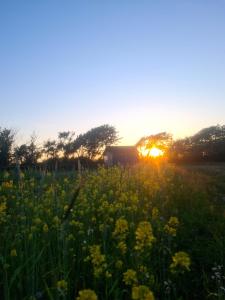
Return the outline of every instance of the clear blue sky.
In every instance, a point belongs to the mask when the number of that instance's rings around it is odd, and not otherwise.
[[[92,127],[107,123],[115,125],[123,138],[122,144],[134,144],[141,136],[167,130],[177,137],[189,135],[202,128],[219,123],[225,125],[225,0],[219,0],[117,0],[108,1],[42,0],[0,0],[0,126],[12,127],[19,130],[19,138],[26,139],[34,130],[42,140],[51,137],[55,137],[58,131],[67,130],[74,130],[78,133],[84,132]]]

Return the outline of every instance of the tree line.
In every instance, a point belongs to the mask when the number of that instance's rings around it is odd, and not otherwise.
[[[0,169],[2,170],[17,166],[24,169],[44,167],[53,170],[60,168],[67,169],[78,168],[80,161],[84,165],[90,167],[95,164],[96,160],[100,159],[105,148],[106,147],[116,143],[119,139],[118,133],[114,127],[106,124],[88,130],[86,133],[77,135],[72,131],[59,132],[57,139],[49,139],[40,146],[37,141],[37,137],[33,134],[30,138],[29,142],[19,145],[15,145],[16,134],[12,129],[4,128],[0,128]]]
[[[12,129],[0,127],[0,170],[3,170],[18,166],[23,169],[44,167],[50,170],[78,168],[80,163],[86,167],[91,167],[96,165],[96,161],[100,161],[105,148],[118,142],[120,139],[115,127],[106,124],[88,130],[86,133],[77,135],[72,131],[59,132],[56,140],[49,139],[40,146],[38,145],[36,136],[32,135],[28,143],[19,145],[15,145],[16,134]],[[160,133],[141,138],[135,146],[149,148],[155,146],[165,152],[169,161],[177,163],[210,162],[225,162],[225,125],[217,125],[204,128],[192,136],[177,140],[173,140],[172,135],[165,132]]]
[[[192,136],[181,139],[175,140],[172,139],[172,135],[166,132],[162,132],[155,135],[151,135],[146,137],[142,137],[135,146],[147,149],[151,149],[153,146],[158,148],[164,152],[166,157],[170,162],[179,163],[211,162],[225,162],[225,125],[217,125],[205,128],[201,130]]]

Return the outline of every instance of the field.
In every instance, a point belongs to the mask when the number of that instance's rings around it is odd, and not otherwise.
[[[0,204],[0,297],[5,300],[24,299],[28,300],[63,299],[83,300],[132,299],[141,300],[164,299],[184,300],[205,299],[225,299],[225,167],[210,166],[203,168],[199,166],[193,167],[149,164],[126,168],[114,167],[109,169],[101,168],[95,171],[86,171],[81,174],[73,173],[57,174],[24,172],[19,178],[13,173],[6,172],[1,174]]]

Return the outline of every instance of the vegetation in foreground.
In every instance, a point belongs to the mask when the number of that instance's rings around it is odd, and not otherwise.
[[[0,200],[0,293],[5,300],[20,299],[77,299],[81,300],[110,299],[118,300],[123,299],[225,299],[224,269],[225,265],[225,238],[224,199],[215,195],[221,195],[217,189],[224,189],[222,183],[224,178],[220,178],[222,184],[216,186],[209,176],[166,165],[162,166],[152,165],[141,165],[136,167],[124,168],[115,167],[108,169],[101,168],[96,171],[87,172],[80,175],[72,173],[62,174],[33,174],[26,173],[18,180],[6,172],[1,175]]]

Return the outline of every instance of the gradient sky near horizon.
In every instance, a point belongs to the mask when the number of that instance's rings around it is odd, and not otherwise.
[[[204,127],[219,124],[225,124],[225,0],[121,0],[103,1],[91,0],[87,1],[37,0],[1,0],[0,8],[0,126],[15,128],[18,132],[19,141],[25,140],[34,130],[41,140],[56,137],[58,131],[73,130],[80,134],[93,127],[107,123],[115,126],[122,137],[121,144],[134,144],[142,136],[165,131],[171,132],[175,138],[190,135]]]

